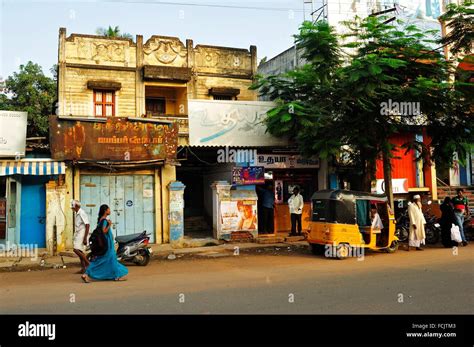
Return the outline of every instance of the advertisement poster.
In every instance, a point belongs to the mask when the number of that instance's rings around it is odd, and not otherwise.
[[[223,233],[230,233],[236,231],[252,231],[257,229],[257,204],[255,200],[240,200],[236,201],[225,201],[221,202],[221,207],[222,229]]]
[[[264,184],[265,182],[264,171],[264,167],[233,167],[233,184],[239,185],[243,185]]]
[[[275,192],[275,203],[279,204],[283,203],[283,181],[279,180],[275,180],[275,184],[274,188]]]
[[[26,139],[27,129],[27,112],[7,111],[0,111],[0,157],[21,157],[25,156]]]

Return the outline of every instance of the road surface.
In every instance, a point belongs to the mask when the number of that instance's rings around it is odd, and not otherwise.
[[[333,313],[362,314],[374,314],[431,313],[435,314],[470,313],[474,312],[474,282],[473,273],[474,245],[460,248],[456,256],[451,249],[437,248],[408,252],[401,250],[393,254],[379,253],[367,253],[362,261],[354,258],[343,260],[328,259],[312,255],[306,248],[296,251],[283,248],[276,251],[253,251],[236,256],[218,257],[195,256],[189,259],[155,260],[146,267],[129,266],[129,279],[125,282],[95,282],[88,284],[82,283],[75,267],[64,269],[11,273],[0,273],[0,313],[195,313],[202,314],[225,313],[265,313],[269,314],[296,313],[328,314]]]

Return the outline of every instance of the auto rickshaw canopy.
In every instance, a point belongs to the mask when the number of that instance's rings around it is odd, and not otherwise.
[[[312,221],[319,222],[350,224],[368,225],[369,221],[369,212],[370,204],[375,203],[388,203],[387,197],[382,194],[373,194],[365,192],[352,191],[348,190],[322,190],[314,193],[312,197],[313,210],[312,213]]]

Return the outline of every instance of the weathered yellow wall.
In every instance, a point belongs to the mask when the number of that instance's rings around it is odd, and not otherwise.
[[[93,94],[93,90],[87,88],[87,82],[90,80],[107,80],[121,83],[122,88],[115,92],[116,103],[115,116],[129,116],[133,117],[136,115],[135,104],[135,72],[108,70],[104,70],[66,67],[65,78],[66,78],[64,107],[65,115],[84,116],[94,116]]]

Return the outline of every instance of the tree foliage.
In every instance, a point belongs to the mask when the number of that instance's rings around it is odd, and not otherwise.
[[[326,22],[304,22],[296,39],[297,48],[302,50],[308,64],[280,76],[258,77],[253,87],[276,102],[277,106],[268,112],[266,120],[267,131],[276,136],[285,136],[296,143],[305,155],[316,155],[325,158],[347,154],[364,179],[362,188],[369,189],[371,181],[374,177],[376,160],[383,157],[392,158],[396,149],[416,149],[420,155],[429,160],[433,159],[439,164],[447,165],[451,163],[454,150],[462,156],[473,142],[473,125],[469,102],[461,91],[455,89],[454,84],[448,83],[452,68],[440,53],[428,48],[433,41],[430,32],[423,32],[414,25],[404,25],[401,21],[394,25],[384,23],[385,18],[373,17],[346,22],[348,33],[340,38]],[[382,115],[381,105],[389,101],[418,103],[422,115],[391,112]],[[391,140],[392,135],[400,133],[420,133],[424,130],[432,140],[433,150],[415,140],[405,143],[399,148]]]
[[[103,27],[101,27],[97,28],[96,33],[97,35],[114,38],[123,38],[132,39],[133,41],[133,36],[129,33],[121,33],[119,26],[117,26],[113,27],[109,25],[107,28]]]
[[[48,117],[52,114],[54,103],[57,99],[57,84],[55,80],[45,75],[39,65],[30,61],[25,65],[20,65],[18,72],[14,72],[13,75],[8,77],[5,82],[5,94],[0,94],[0,109],[7,110],[23,111],[28,113],[28,123],[27,134],[29,137],[42,136],[48,136],[49,126]]]
[[[439,41],[444,45],[450,45],[450,51],[455,55],[461,53],[467,55],[472,53],[474,38],[474,9],[472,6],[472,1],[469,0],[460,5],[452,4],[447,4],[447,10],[443,15],[439,17],[440,20],[446,22],[447,34]]]

